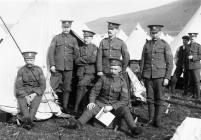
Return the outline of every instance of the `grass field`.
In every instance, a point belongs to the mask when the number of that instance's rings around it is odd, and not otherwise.
[[[0,140],[60,140],[58,139],[67,140],[124,140],[128,140],[132,139],[139,140],[168,140],[174,133],[178,125],[180,125],[183,120],[187,117],[192,117],[201,118],[201,106],[200,102],[194,102],[193,100],[180,96],[181,91],[179,89],[176,96],[175,94],[173,99],[171,96],[170,101],[176,104],[171,104],[168,114],[163,113],[163,127],[159,129],[160,128],[155,128],[151,126],[146,126],[144,125],[146,121],[147,117],[147,105],[143,104],[135,108],[134,107],[135,113],[139,117],[137,124],[143,128],[143,134],[142,134],[133,138],[128,135],[123,131],[115,131],[110,128],[105,128],[94,126],[90,124],[85,125],[83,130],[77,130],[66,128],[64,124],[67,124],[67,120],[60,118],[55,117],[45,121],[37,122],[35,127],[32,130],[28,131],[20,127],[13,123],[0,122]],[[164,113],[166,109],[164,105]],[[168,93],[168,91],[165,92]]]

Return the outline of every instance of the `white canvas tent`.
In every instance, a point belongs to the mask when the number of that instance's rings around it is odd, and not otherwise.
[[[136,27],[134,29],[131,33],[129,37],[126,42],[130,55],[130,59],[133,60],[139,60],[141,59],[141,55],[142,53],[143,47],[146,41],[146,39],[150,39],[149,35],[147,35],[147,34],[141,26],[140,23],[137,23]]]
[[[159,36],[160,38],[164,40],[170,45],[171,43],[174,39],[173,37],[169,35],[164,33],[165,32],[161,32]]]
[[[66,8],[67,4],[65,1],[54,2],[50,0],[37,0],[32,2],[28,8],[21,17],[16,25],[12,28],[11,32],[18,44],[22,51],[37,51],[38,53],[36,57],[36,61],[35,64],[41,66],[43,69],[44,73],[47,78],[47,86],[46,93],[52,93],[51,88],[49,85],[49,74],[47,69],[46,60],[47,52],[51,41],[53,36],[61,32],[61,26],[60,19],[72,19],[70,16],[70,12],[68,8]],[[0,65],[2,66],[0,70],[0,109],[15,114],[17,110],[16,111],[17,104],[16,99],[14,95],[14,83],[17,71],[24,63],[23,58],[20,53],[10,36],[8,36],[1,45],[0,58]],[[72,26],[72,29],[77,36],[77,37],[82,38],[82,30],[90,30],[86,25],[81,23],[74,19],[75,21]],[[49,109],[45,109],[47,114],[52,111]],[[57,107],[54,109],[58,109]],[[40,112],[40,106],[39,109]]]
[[[201,119],[195,118],[186,117],[185,119],[178,128],[177,128],[175,133],[171,139],[172,140],[200,140],[201,138]]]
[[[129,38],[128,37],[125,32],[121,29],[120,29],[117,35],[117,37],[118,37],[124,41],[125,41]]]

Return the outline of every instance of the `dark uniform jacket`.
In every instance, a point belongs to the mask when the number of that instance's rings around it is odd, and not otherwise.
[[[75,62],[78,67],[77,74],[79,76],[83,76],[85,74],[92,74],[96,73],[95,67],[97,55],[97,47],[93,44],[88,44],[84,46],[81,46],[79,49],[79,56],[80,57],[76,58]]]
[[[73,63],[74,59],[78,56],[78,44],[76,38],[75,38],[70,34],[66,34],[62,33],[60,34],[55,36],[52,41],[49,50],[49,55],[48,53],[50,67],[53,66],[57,67],[56,68],[56,70],[72,70],[73,68]]]
[[[115,109],[119,108],[121,106],[128,105],[129,98],[128,93],[127,85],[125,80],[122,77],[118,76],[114,77],[110,76],[102,76],[95,85],[92,89],[91,93],[89,98],[91,103],[95,103],[101,107],[103,107],[106,105],[110,105]]]
[[[159,39],[155,41],[154,40],[150,40],[145,43],[142,54],[141,65],[141,69],[142,77],[147,78],[163,78],[170,79],[172,71],[173,65],[173,58],[170,47],[164,40]]]
[[[186,49],[187,53],[185,60],[186,65],[186,69],[190,69],[188,70],[195,69],[200,69],[201,67],[200,61],[201,59],[201,45],[197,43],[190,43],[187,47]],[[193,57],[193,59],[189,60],[187,57],[190,55],[194,56]]]
[[[97,71],[99,72],[110,73],[110,64],[109,59],[112,58],[120,59],[121,55],[122,57],[123,69],[121,70],[125,71],[128,65],[130,58],[129,52],[128,52],[126,44],[121,40],[115,37],[115,38],[112,39],[106,38],[101,41],[100,44],[98,51],[97,58]]]
[[[184,49],[183,47],[185,46],[182,46],[184,45],[180,46],[178,51],[176,55],[177,61],[176,62],[176,66],[179,67],[184,67],[185,62],[185,58],[187,54],[186,50],[187,44]]]
[[[16,77],[15,86],[15,91],[16,97],[24,97],[33,93],[36,93],[38,95],[42,95],[44,92],[46,88],[46,82],[42,69],[38,66],[35,65],[31,67],[27,67],[27,65],[24,66],[18,70],[17,79]]]

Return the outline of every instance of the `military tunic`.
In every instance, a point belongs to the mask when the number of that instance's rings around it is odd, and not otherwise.
[[[115,77],[107,77],[105,76],[99,79],[99,80],[92,89],[91,93],[89,98],[90,102],[98,104],[101,108],[102,107],[106,105],[110,105],[115,109],[116,109],[121,106],[126,105],[128,105],[128,99],[129,101],[128,94],[128,90],[127,85],[124,79],[125,78],[119,77],[121,76]]]
[[[34,118],[39,106],[41,100],[43,95],[46,88],[46,81],[43,72],[41,68],[37,66],[27,67],[27,65],[26,65],[21,68],[18,71],[17,77],[15,83],[15,92],[17,99],[20,111],[20,115],[22,115],[22,121],[25,119],[30,118],[30,119],[32,122]],[[27,101],[25,97],[30,95],[34,93],[38,94],[36,95],[31,103],[29,108],[28,108],[27,104],[28,105]]]
[[[62,70],[60,71],[67,70],[73,70],[73,63],[74,59],[78,56],[78,44],[76,38],[74,38],[71,34],[67,34],[61,33],[63,34],[56,35],[53,39],[50,45],[49,52],[49,62],[50,66],[55,66],[56,68],[56,70]]]
[[[173,66],[173,58],[172,53],[170,47],[164,40],[159,39],[155,41],[154,40],[150,40],[145,43],[142,54],[141,65],[141,72],[143,77],[146,78],[150,79],[151,78],[163,78],[170,79]]]
[[[120,39],[115,37],[116,38],[109,39],[111,38],[106,38],[101,41],[100,44],[98,51],[97,58],[97,70],[98,72],[102,72],[107,74],[110,73],[110,64],[109,59],[111,58],[115,58],[120,59],[122,55],[122,58],[123,68],[122,70],[124,73],[128,65],[130,58],[129,52],[128,52],[126,44],[121,40]]]
[[[193,42],[195,43],[190,43],[187,47],[186,49],[187,53],[186,57],[185,58],[185,67],[190,76],[190,77],[192,81],[194,91],[193,96],[195,98],[199,99],[200,97],[200,70],[201,66],[200,62],[201,58],[201,45],[197,43]],[[192,55],[193,57],[193,59],[188,60],[188,56],[189,56]]]
[[[147,92],[148,109],[149,113],[149,120],[151,121],[153,120],[157,126],[160,125],[162,111],[161,108],[162,103],[161,99],[163,99],[163,79],[170,79],[172,71],[173,65],[173,58],[170,47],[164,40],[158,39],[156,40],[150,40],[145,43],[142,54],[141,65],[141,73],[143,78],[145,78],[145,85]]]
[[[39,67],[34,65],[33,67],[28,68],[26,65],[19,69],[16,80],[15,85],[15,89],[16,97],[22,98],[33,93],[37,93],[37,95],[42,96],[46,88],[46,82],[42,69]]]

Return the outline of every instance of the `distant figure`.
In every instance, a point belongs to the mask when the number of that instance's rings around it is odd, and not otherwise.
[[[2,37],[0,40],[0,45],[2,43],[3,39]]]
[[[146,42],[143,49],[141,61],[141,70],[142,78],[144,78],[145,82],[146,92],[147,90],[147,96],[149,120],[148,124],[152,124],[156,127],[160,127],[161,126],[162,106],[163,105],[162,100],[164,95],[163,86],[164,86],[168,85],[169,81],[170,80],[173,66],[173,58],[172,53],[170,47],[167,42],[159,38],[159,34],[163,26],[161,25],[149,25],[150,30],[150,34],[152,39]]]
[[[93,44],[91,42],[95,33],[91,31],[83,30],[84,34],[84,40],[85,44],[84,46],[80,46],[79,51],[79,57],[76,58],[75,62],[78,67],[77,74],[79,81],[77,87],[76,100],[75,104],[74,113],[77,114],[78,112],[79,106],[81,101],[87,92],[89,88],[93,86],[93,81],[95,78],[96,71],[95,67],[97,55],[97,47]],[[87,104],[84,103],[86,106],[88,103]]]
[[[197,43],[196,43],[195,39],[196,40],[198,33],[188,33],[190,38],[190,43],[186,49],[187,53],[186,57],[185,58],[185,63],[186,69],[189,74],[190,78],[192,82],[193,90],[194,88],[193,94],[193,98],[198,99],[200,99],[200,70],[201,66],[200,62],[201,58],[201,45]]]
[[[175,65],[176,63],[176,68],[173,75],[171,79],[171,91],[174,95],[175,93],[175,89],[177,81],[180,77],[183,72],[184,82],[184,91],[183,95],[187,95],[188,83],[189,80],[188,75],[185,68],[185,62],[186,52],[186,48],[188,44],[190,39],[189,36],[184,36],[182,37],[183,43],[183,45],[179,47],[175,55],[176,60]]]
[[[21,68],[18,71],[17,77],[15,83],[15,92],[17,99],[19,107],[20,112],[18,116],[22,122],[22,127],[29,130],[30,129],[34,126],[33,121],[35,119],[35,115],[37,111],[43,95],[46,88],[46,82],[42,69],[38,66],[34,65],[35,58],[36,52],[24,52],[21,54],[23,54],[26,64]]]
[[[50,83],[54,91],[55,91],[59,98],[59,102],[62,103],[63,111],[63,112],[68,113],[69,113],[68,106],[69,96],[71,91],[71,87],[73,68],[74,59],[78,57],[78,43],[75,37],[74,37],[70,34],[71,26],[73,21],[66,20],[62,20],[62,33],[55,36],[52,41],[50,45],[48,57],[49,62],[50,66],[51,75],[50,79]]]
[[[110,72],[110,61],[109,63],[110,58],[115,58],[120,60],[121,56],[122,58],[123,65],[122,68],[122,72],[125,73],[127,67],[130,59],[130,56],[126,45],[125,42],[120,39],[116,37],[117,32],[118,34],[120,24],[112,22],[108,22],[108,35],[109,37],[104,39],[100,42],[100,46],[99,47],[97,57],[97,71],[99,72],[96,74],[100,76],[111,73]]]
[[[103,111],[106,112],[110,112],[110,111],[115,114],[117,120],[120,121],[122,117],[125,120],[131,131],[132,135],[137,135],[141,133],[142,132],[141,128],[137,127],[133,118],[133,117],[130,112],[128,105],[129,101],[129,97],[128,90],[126,82],[122,76],[120,75],[122,63],[119,59],[110,59],[110,74],[103,76],[100,77],[98,81],[92,89],[90,95],[89,100],[90,98],[90,102],[87,106],[87,109],[81,116],[78,120],[71,121],[69,125],[68,126],[72,128],[76,128],[81,129],[84,124],[86,123],[93,117],[102,109],[100,108],[104,108]]]

